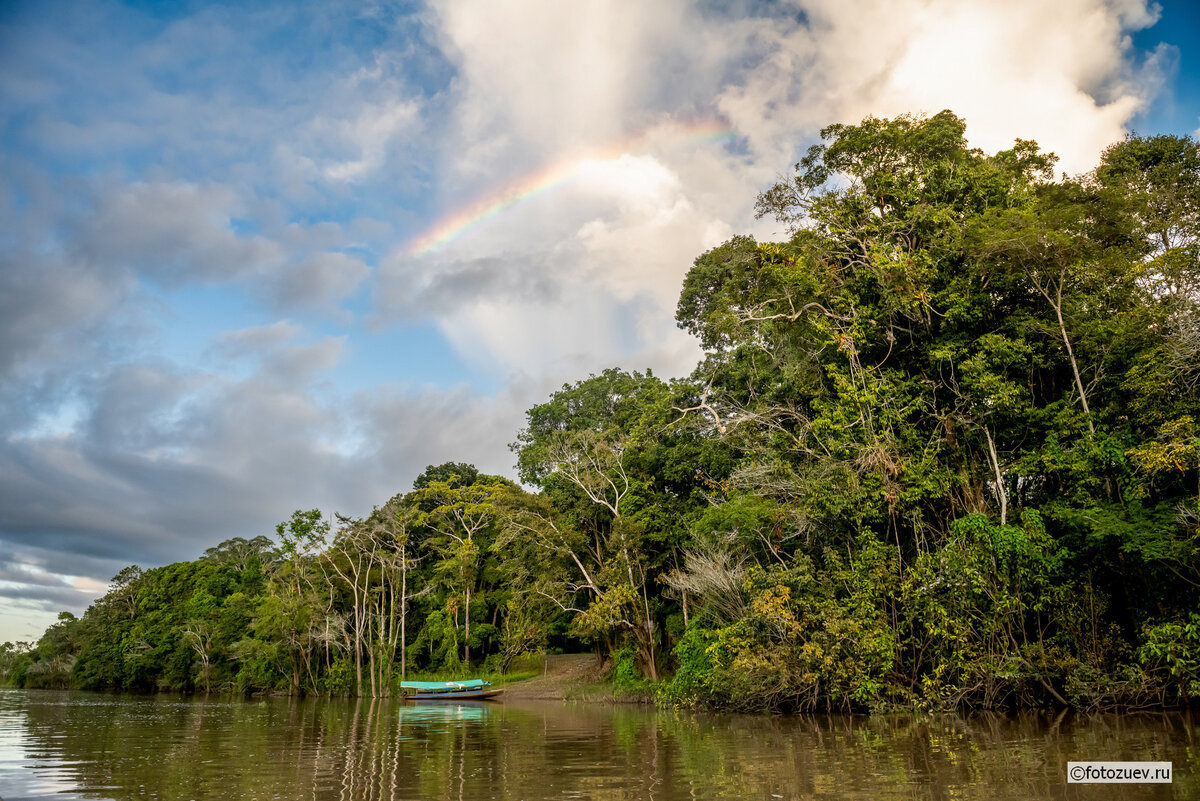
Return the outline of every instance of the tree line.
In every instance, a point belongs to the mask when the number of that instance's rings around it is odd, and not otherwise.
[[[1054,177],[1055,157],[1026,140],[992,156],[967,146],[964,122],[947,111],[928,118],[904,116],[829,127],[790,172],[758,197],[756,211],[787,226],[787,241],[763,243],[741,235],[699,256],[684,280],[676,320],[703,345],[704,357],[689,377],[673,380],[615,368],[568,385],[529,411],[513,447],[520,484],[453,461],[425,469],[412,486],[360,519],[299,510],[269,537],[227,540],[196,560],[148,570],[127,567],[82,618],[63,613],[36,644],[6,644],[0,654],[0,678],[19,686],[389,695],[409,672],[507,671],[522,654],[591,647],[612,656],[617,681],[647,687],[666,703],[715,709],[774,710],[1043,705],[1090,707],[1190,704],[1200,686],[1200,147],[1188,137],[1131,137],[1110,147],[1088,175]]]

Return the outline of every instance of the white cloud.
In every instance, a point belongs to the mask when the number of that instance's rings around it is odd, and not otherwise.
[[[1155,53],[1139,63],[1127,35],[1156,21],[1157,8],[1135,0],[868,0],[794,0],[789,11],[771,16],[732,16],[680,2],[623,5],[594,2],[548,7],[530,0],[481,3],[447,0],[433,4],[440,43],[460,71],[449,93],[456,127],[442,144],[443,160],[458,170],[446,175],[445,189],[458,207],[483,193],[469,188],[514,185],[568,157],[652,129],[627,151],[579,161],[563,185],[477,225],[425,258],[393,255],[382,271],[381,298],[456,277],[453,300],[422,310],[435,317],[462,356],[501,371],[538,374],[632,362],[664,349],[679,355],[670,372],[688,370],[671,321],[681,279],[695,257],[735,232],[775,233],[773,223],[751,220],[753,199],[827,123],[950,109],[967,119],[970,142],[991,151],[1011,146],[1015,138],[1033,138],[1060,156],[1062,170],[1085,171],[1157,89],[1162,67]],[[730,121],[748,150],[670,137],[671,126],[718,113]],[[488,262],[489,270],[472,288],[462,265]],[[496,275],[519,276],[498,293]],[[521,295],[546,284],[554,291]]]
[[[555,146],[618,134],[630,110],[630,89],[636,84],[638,59],[631,58],[648,32],[644,19],[624,19],[613,5],[589,0],[579,3],[549,5],[521,0],[481,3],[448,1],[434,4],[447,51],[459,62],[463,101],[457,114],[469,143],[486,148],[491,139],[506,138]]]
[[[683,276],[690,263],[685,254],[696,255],[726,239],[733,230],[720,217],[697,208],[686,192],[678,175],[652,156],[635,157],[626,155],[609,161],[584,163],[580,171],[580,192],[593,194],[612,203],[608,213],[585,220],[575,234],[586,255],[587,278],[606,288],[624,302],[644,295],[653,298],[659,311],[673,309]]]
[[[1158,11],[1139,1],[1067,0],[1050,4],[1035,0],[862,0],[855,2],[800,0],[810,25],[778,26],[762,36],[765,54],[744,82],[728,87],[718,103],[765,154],[778,147],[779,140],[831,122],[856,122],[866,115],[891,116],[903,113],[935,113],[946,107],[966,118],[971,142],[990,151],[1010,146],[1015,137],[1036,139],[1043,147],[1059,154],[1064,168],[1074,173],[1091,168],[1103,147],[1123,136],[1124,126],[1159,87],[1162,67],[1154,58],[1137,65],[1127,34],[1154,23]]]
[[[433,0],[433,23],[446,56],[458,66],[458,79],[452,88],[454,125],[444,143],[455,151],[448,163],[469,180],[494,177],[497,164],[528,164],[531,154],[549,162],[576,149],[617,140],[661,120],[665,112],[694,111],[706,105],[734,59],[738,58],[755,23],[732,19],[709,25],[692,3],[676,0],[636,4],[586,0],[561,5],[532,0],[477,2],[473,0]]]
[[[414,101],[392,100],[383,103],[362,105],[354,119],[320,120],[314,125],[318,128],[328,127],[333,129],[327,136],[337,148],[349,150],[352,156],[344,160],[328,160],[323,169],[325,177],[334,181],[356,181],[379,169],[387,161],[388,149],[396,138],[403,134],[408,141],[420,137],[420,105]]]
[[[555,193],[531,199],[431,254],[415,258],[398,251],[380,267],[380,300],[392,311],[433,317],[461,357],[485,373],[502,376],[518,374],[564,381],[621,363],[676,374],[690,370],[699,355],[693,344],[673,323],[673,309],[679,286],[693,255],[722,241],[731,231],[721,220],[700,214],[682,190],[678,176],[655,157],[625,155],[610,159],[588,159],[579,164],[570,181]]]

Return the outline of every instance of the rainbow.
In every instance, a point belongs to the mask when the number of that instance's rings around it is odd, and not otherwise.
[[[423,255],[456,238],[473,227],[519,204],[566,184],[575,177],[583,166],[590,162],[615,159],[627,154],[645,152],[653,144],[668,143],[676,147],[695,142],[728,140],[734,136],[734,130],[725,122],[715,118],[667,127],[655,127],[604,146],[579,153],[546,166],[507,185],[500,190],[445,215],[423,232],[409,241],[403,251],[410,256]]]

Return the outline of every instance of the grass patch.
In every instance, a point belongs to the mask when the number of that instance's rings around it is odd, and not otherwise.
[[[592,703],[631,704],[655,705],[656,694],[652,683],[644,682],[632,686],[618,683],[610,679],[602,681],[573,685],[564,690],[564,699]]]

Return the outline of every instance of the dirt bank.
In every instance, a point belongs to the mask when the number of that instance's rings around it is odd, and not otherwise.
[[[564,654],[547,656],[543,674],[536,677],[507,686],[505,696],[510,698],[563,700],[566,696],[566,691],[572,687],[597,682],[603,678],[609,667],[605,660],[595,654]]]

